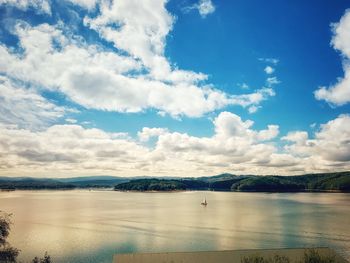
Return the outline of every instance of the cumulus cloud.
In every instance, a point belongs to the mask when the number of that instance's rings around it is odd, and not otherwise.
[[[349,33],[350,25],[350,9],[347,9],[341,19],[339,23],[332,24],[333,34],[334,34],[331,43],[335,49],[339,50],[342,54],[344,56],[348,58],[350,58],[350,39],[349,41],[350,35],[350,31]]]
[[[262,88],[258,90],[257,90],[253,93],[247,94],[235,95],[231,96],[230,100],[230,104],[237,105],[239,105],[243,107],[258,107],[258,106],[262,101],[266,100],[270,97],[275,96],[275,91],[271,88]]]
[[[314,93],[316,99],[319,100],[324,100],[334,106],[341,106],[350,102],[350,65],[348,65],[344,67],[345,76],[342,78],[338,79],[338,81],[336,84],[329,87],[321,87],[317,90]]]
[[[4,5],[13,6],[24,11],[30,8],[32,8],[39,13],[45,13],[51,15],[51,11],[50,2],[49,0],[0,0],[0,5]]]
[[[202,18],[206,18],[206,16],[210,14],[215,12],[216,8],[212,1],[210,0],[198,0],[200,1],[190,6],[187,6],[183,8],[183,12],[186,13],[187,13],[193,10],[197,10]]]
[[[349,165],[350,159],[350,116],[347,114],[339,116],[335,119],[321,125],[320,130],[316,132],[314,138],[309,138],[309,136],[306,132],[302,131],[291,132],[286,136],[281,139],[292,142],[293,143],[288,145],[284,148],[290,152],[296,155],[309,157],[311,162],[318,162],[318,164],[322,166],[327,164],[333,166],[337,164],[342,165],[346,164]]]
[[[104,51],[100,46],[88,45],[76,38],[70,38],[63,33],[63,29],[58,26],[43,24],[34,27],[22,22],[16,25],[15,32],[19,39],[21,49],[17,52],[0,44],[0,72],[19,80],[33,84],[41,88],[62,92],[75,102],[87,108],[97,109],[107,111],[130,112],[139,112],[149,108],[155,109],[175,117],[185,115],[191,117],[199,117],[206,113],[222,108],[228,105],[238,105],[244,107],[257,106],[263,101],[274,95],[274,90],[265,88],[259,89],[252,93],[240,95],[230,95],[216,89],[209,85],[200,85],[196,84],[199,74],[177,70],[170,71],[168,82],[157,78],[161,75],[151,76],[144,73],[145,67],[149,61],[147,55],[130,50],[133,56],[122,55],[111,51]],[[151,47],[150,60],[154,58],[151,54],[155,52]],[[160,45],[161,40],[155,40],[155,45]],[[159,56],[164,52],[160,50]]]
[[[278,79],[277,77],[269,77],[266,79],[266,83],[268,87],[271,87],[280,83],[281,83]]]
[[[216,8],[215,7],[211,0],[200,0],[195,6],[196,9],[198,9],[199,14],[204,18],[208,15],[214,12]]]
[[[20,83],[12,81],[6,77],[0,75],[0,123],[7,124],[14,124],[21,128],[38,129],[49,125],[56,121],[64,115],[68,109],[57,106],[43,97],[35,90],[23,87]]]
[[[95,18],[86,17],[84,22],[92,29],[97,31],[101,37],[113,43],[116,48],[124,50],[134,57],[141,59],[144,65],[150,70],[154,78],[161,79],[165,79],[188,78],[192,80],[202,79],[206,77],[193,72],[177,71],[173,72],[169,63],[164,56],[165,38],[171,30],[174,22],[174,18],[165,8],[166,0],[147,0],[142,2],[135,0],[129,0],[127,1],[122,1],[102,2],[100,6],[100,14]]]
[[[282,174],[333,170],[337,167],[347,170],[350,166],[350,145],[349,141],[350,131],[350,115],[342,115],[320,126],[320,130],[311,137],[304,131],[290,132],[281,139],[287,143],[284,149],[280,149],[275,144],[279,134],[279,125],[268,125],[266,129],[258,130],[253,128],[254,122],[250,120],[244,120],[236,114],[228,112],[222,112],[213,120],[214,134],[208,137],[199,137],[184,133],[171,131],[165,128],[145,127],[138,132],[138,139],[132,139],[128,134],[107,132],[94,128],[86,128],[75,124],[57,125],[38,131],[25,130],[12,125],[0,125],[0,174],[18,174],[29,170],[36,174],[45,174],[55,171],[55,174],[64,174],[68,172],[72,174],[91,174],[106,173],[114,175],[150,175],[154,176],[168,174],[179,176],[191,176],[208,175],[222,172],[224,170],[237,173],[272,174]],[[139,143],[148,141],[152,137],[156,140],[155,145],[151,147]]]
[[[318,100],[324,100],[334,106],[340,106],[346,104],[350,102],[350,66],[349,62],[350,56],[350,10],[348,9],[340,20],[340,22],[332,25],[333,33],[333,37],[331,43],[334,49],[339,50],[341,53],[344,61],[343,62],[344,77],[338,78],[337,83],[328,87],[323,86],[314,92],[315,98]]]
[[[266,74],[271,74],[276,70],[270,66],[266,66],[264,70]]]
[[[264,62],[269,63],[273,65],[277,65],[279,63],[279,59],[275,58],[258,58],[258,60]]]
[[[257,112],[260,107],[261,106],[257,106],[253,105],[254,106],[250,106],[248,109],[248,112],[251,114]]]
[[[163,134],[165,134],[169,132],[167,128],[153,128],[145,127],[141,130],[143,131],[138,132],[138,136],[141,142],[146,142],[152,137],[158,137]]]
[[[235,169],[239,170],[246,169],[250,169],[247,167],[255,166],[254,163],[264,160],[270,161],[269,156],[277,150],[271,143],[263,143],[263,141],[268,141],[276,137],[278,133],[278,126],[271,125],[265,130],[256,131],[251,129],[253,122],[249,120],[243,121],[239,116],[229,112],[222,112],[212,121],[215,129],[215,134],[211,137],[199,137],[191,136],[185,133],[170,132],[160,135],[154,151],[159,151],[171,158],[186,161],[184,162],[190,165],[213,172],[218,171],[224,167],[228,169]]]
[[[85,129],[78,125],[54,125],[45,130],[36,132],[10,127],[0,126],[0,153],[1,159],[6,159],[4,163],[11,167],[19,171],[28,169],[30,167],[35,172],[55,171],[57,173],[70,171],[77,172],[93,170],[94,172],[116,170],[131,170],[137,162],[142,162],[148,155],[149,151],[145,148],[124,138],[120,138],[120,134],[108,133],[98,129]]]
[[[100,2],[100,0],[65,0],[70,2],[71,2],[71,3],[79,6],[90,11],[94,10],[95,9],[98,2]]]
[[[75,119],[70,118],[66,118],[65,121],[69,123],[73,124],[77,123],[77,120]]]
[[[249,89],[249,85],[246,83],[241,83],[237,84],[238,86],[239,87],[242,89]]]
[[[150,174],[155,175],[164,171],[178,175],[188,175],[189,171],[195,175],[202,172],[204,168],[209,172],[216,172],[223,167],[250,166],[254,162],[265,160],[276,150],[274,146],[263,142],[277,137],[279,127],[272,125],[265,130],[256,131],[252,129],[253,122],[249,120],[245,121],[233,113],[223,112],[217,116],[213,122],[215,133],[212,137],[199,137],[191,136],[185,133],[171,132],[167,129],[161,128],[143,128],[138,134],[140,141],[147,141],[152,137],[156,137],[156,146],[152,149],[140,145],[130,137],[116,133],[108,133],[98,129],[88,129],[78,125],[54,125],[42,131],[31,131],[12,126],[0,125],[0,163],[6,163],[7,167],[3,167],[2,172],[14,173],[30,168],[34,172],[43,173],[50,171],[63,172],[67,170],[77,172],[90,172],[95,173],[103,171],[113,174]]]

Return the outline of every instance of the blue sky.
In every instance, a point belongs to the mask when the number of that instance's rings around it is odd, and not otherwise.
[[[348,1],[209,1],[139,1],[67,0],[63,1],[37,0],[18,1],[12,0],[0,0],[0,137],[0,174],[12,176],[39,176],[106,175],[199,176],[227,172],[239,174],[298,174],[306,172],[340,171],[349,169],[350,161],[350,106],[350,14]]]

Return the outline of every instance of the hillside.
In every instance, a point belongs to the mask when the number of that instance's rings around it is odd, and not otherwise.
[[[130,178],[117,177],[107,176],[93,176],[89,177],[84,177],[62,178],[37,178],[15,177],[0,177],[0,189],[6,189],[10,190],[17,189],[27,190],[31,189],[35,190],[42,189],[64,189],[87,188],[112,188],[116,184],[130,181]]]
[[[184,179],[173,179],[169,180],[165,179],[152,179],[132,180],[127,183],[116,185],[114,190],[148,191],[186,190],[202,190],[225,191],[264,192],[296,192],[319,191],[335,191],[350,192],[350,172],[341,172],[339,173],[311,174],[296,176],[256,176],[252,175],[246,176],[236,176],[229,174],[225,174],[211,177],[207,177]]]
[[[177,178],[173,177],[155,178],[138,177],[136,178],[105,176],[77,177],[75,178],[31,178],[19,177],[15,178],[7,177],[0,177],[0,189],[64,189],[87,188],[112,188],[123,191],[163,191],[186,190],[202,190],[225,191],[241,191],[264,192],[289,192],[312,191],[335,191],[350,192],[350,172],[339,172],[337,173],[309,174],[294,176],[261,176],[251,175],[237,176],[230,174],[222,174],[210,177],[188,178]]]
[[[208,189],[209,184],[205,182],[198,180],[186,180],[164,179],[157,179],[151,178],[153,179],[143,179],[133,180],[129,182],[119,184],[115,186],[115,190],[128,191],[165,191],[186,190],[197,190]]]

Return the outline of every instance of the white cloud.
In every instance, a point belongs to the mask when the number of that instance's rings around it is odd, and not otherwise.
[[[200,0],[196,7],[198,10],[200,15],[204,18],[209,14],[210,14],[216,11],[214,10],[216,9],[211,0]]]
[[[57,106],[43,97],[34,90],[32,89],[23,87],[21,83],[17,83],[12,81],[6,77],[0,75],[0,123],[7,124],[14,124],[21,128],[38,129],[46,126],[56,121],[60,118],[63,117],[67,109]]]
[[[294,132],[290,132],[285,136],[281,138],[282,140],[291,141],[299,145],[304,145],[308,138],[308,133],[304,131],[296,131]]]
[[[317,123],[312,123],[311,125],[310,123],[310,128],[313,129],[315,129],[317,127]]]
[[[75,119],[70,118],[66,118],[65,121],[69,123],[73,124],[77,123],[77,120]]]
[[[270,97],[275,96],[275,93],[273,89],[269,88],[262,88],[258,90],[257,90],[253,93],[247,94],[235,95],[231,96],[230,101],[231,104],[235,105],[239,105],[243,107],[250,107],[254,106],[258,108],[258,106],[262,101],[266,100]]]
[[[278,125],[269,125],[267,129],[258,131],[252,129],[253,122],[249,120],[244,121],[238,116],[229,112],[222,112],[214,120],[215,134],[211,137],[197,137],[175,132],[160,135],[156,146],[155,151],[159,151],[169,158],[176,160],[181,160],[185,163],[184,167],[194,166],[196,169],[210,173],[222,171],[223,167],[232,171],[248,172],[256,171],[254,172],[265,174],[276,169],[274,161],[271,157],[280,158],[276,148],[270,141],[278,135]],[[284,171],[289,165],[288,163],[283,167]]]
[[[173,71],[168,61],[164,56],[164,52],[166,37],[171,30],[174,22],[174,18],[165,8],[166,0],[147,0],[143,1],[131,0],[126,1],[122,1],[102,2],[100,6],[100,13],[97,17],[93,18],[86,17],[84,21],[92,29],[96,30],[102,37],[111,42],[118,48],[127,52],[132,56],[141,59],[144,65],[150,70],[153,77],[157,79],[162,79],[173,80],[189,78],[191,81],[205,78],[205,76],[188,71]]]
[[[317,90],[314,93],[316,99],[319,100],[324,100],[332,105],[336,106],[340,106],[346,104],[350,102],[350,66],[345,66],[344,68],[345,74],[344,78],[340,78],[336,84],[329,87],[321,87]]]
[[[249,89],[249,85],[246,83],[239,83],[241,84],[236,84],[242,89]]]
[[[350,161],[350,115],[340,115],[335,119],[328,122],[326,124],[322,124],[320,130],[316,132],[314,138],[310,139],[307,133],[302,131],[293,132],[282,138],[282,139],[293,142],[291,145],[287,145],[286,149],[292,153],[297,155],[310,157],[310,161],[317,162],[318,165],[323,166],[328,164],[333,166],[341,163],[349,165]]]
[[[25,171],[37,175],[47,175],[54,171],[57,176],[68,174],[73,175],[85,174],[138,175],[165,175],[190,176],[208,175],[222,172],[223,170],[238,173],[271,174],[292,174],[304,172],[327,171],[333,170],[337,167],[342,170],[349,169],[350,165],[350,115],[343,115],[322,125],[320,130],[314,134],[314,138],[309,138],[308,134],[302,131],[292,132],[281,138],[288,143],[284,150],[279,150],[271,140],[276,140],[279,133],[279,127],[275,125],[268,125],[266,129],[258,130],[253,129],[254,122],[247,120],[242,120],[238,115],[228,112],[222,112],[213,121],[215,133],[209,137],[200,137],[192,136],[186,133],[172,132],[165,128],[143,128],[138,134],[139,140],[134,140],[124,133],[109,133],[98,129],[84,128],[79,125],[55,125],[40,131],[31,131],[8,125],[0,124],[0,174],[20,174]],[[145,142],[152,137],[156,138],[156,145],[151,148],[139,144],[140,141]]]
[[[127,171],[131,173],[136,163],[148,160],[149,151],[145,148],[125,138],[120,138],[120,134],[108,133],[98,129],[85,129],[78,125],[55,125],[47,129],[39,132],[34,132],[19,129],[0,126],[0,157],[8,167],[2,167],[1,173],[11,172],[11,170],[23,171],[37,173],[46,173],[50,172],[61,173],[67,173],[67,171],[74,173],[89,173],[90,170],[94,173],[110,171]]]
[[[269,126],[267,130],[255,131],[251,129],[252,121],[244,121],[237,115],[227,112],[223,112],[214,120],[215,134],[211,137],[198,137],[190,136],[184,133],[171,132],[163,128],[144,128],[138,134],[141,141],[146,141],[151,137],[157,137],[156,145],[153,150],[139,144],[131,139],[127,135],[118,133],[108,133],[98,129],[87,129],[77,125],[55,125],[45,130],[35,132],[7,126],[0,125],[0,163],[7,165],[1,168],[1,173],[14,174],[29,170],[36,174],[44,174],[54,171],[64,173],[68,171],[80,174],[95,173],[104,173],[124,175],[131,175],[150,174],[154,176],[163,172],[184,176],[189,174],[198,175],[205,169],[209,173],[217,172],[223,167],[251,165],[252,162],[268,158],[276,150],[273,146],[260,142],[265,140],[269,140],[277,136],[278,126]]]
[[[342,53],[344,57],[349,58],[350,58],[350,9],[347,9],[341,19],[339,23],[332,24],[333,34],[334,34],[331,43],[334,48],[338,50]]]
[[[263,62],[270,63],[274,65],[277,65],[279,63],[279,59],[273,58],[258,58],[258,60]]]
[[[271,74],[276,70],[270,66],[266,66],[264,70],[266,74]]]
[[[98,2],[99,4],[100,0],[66,0],[72,3],[88,10],[91,11],[95,9]]]
[[[348,9],[343,16],[340,21],[340,22],[332,25],[333,29],[333,37],[331,43],[333,47],[341,52],[344,59],[343,63],[344,77],[342,78],[338,78],[337,83],[328,87],[319,87],[319,89],[314,92],[315,98],[318,100],[324,100],[332,105],[336,106],[340,106],[346,104],[350,102],[350,67],[349,63],[350,55],[350,10]]]
[[[276,78],[278,77],[270,77],[268,78],[267,78],[266,82],[268,87],[271,87],[280,83],[282,83]]]
[[[253,105],[254,106],[250,106],[248,109],[248,112],[251,114],[257,112],[260,107],[261,106],[257,106]]]
[[[279,133],[279,126],[277,125],[268,125],[268,129],[267,130],[263,130],[259,131],[257,135],[257,139],[260,141],[266,141],[271,140],[275,138],[276,138]]]
[[[75,38],[69,38],[63,34],[62,29],[46,24],[42,24],[36,27],[32,27],[24,23],[18,23],[15,28],[21,47],[21,53],[11,50],[0,44],[0,72],[25,82],[33,84],[41,88],[62,92],[75,102],[85,107],[107,111],[130,112],[138,112],[150,108],[178,117],[184,115],[191,117],[199,117],[206,113],[222,108],[228,105],[238,105],[244,107],[257,106],[263,101],[274,95],[274,90],[263,88],[249,94],[235,95],[230,95],[220,91],[208,85],[198,85],[193,82],[193,74],[183,71],[184,75],[177,78],[177,74],[182,71],[178,70],[172,71],[174,82],[165,82],[144,74],[144,66],[140,61],[129,56],[121,55],[114,52],[101,50],[98,46],[87,45]]]
[[[24,10],[24,11],[30,8],[32,8],[39,13],[45,13],[51,15],[51,11],[50,2],[49,0],[0,0],[0,5],[5,5],[14,6],[19,9]]]
[[[193,10],[197,10],[202,18],[206,18],[206,16],[210,14],[215,12],[216,8],[212,1],[210,0],[199,0],[198,3],[192,4],[194,5],[184,7],[183,10],[184,13],[187,13]]]
[[[163,134],[165,134],[169,132],[167,128],[153,128],[145,127],[141,130],[143,131],[138,132],[138,136],[140,140],[140,141],[145,142],[150,141],[148,140],[152,137],[158,137]]]

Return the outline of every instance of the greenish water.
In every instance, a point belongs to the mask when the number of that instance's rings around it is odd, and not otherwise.
[[[13,192],[0,192],[0,210],[12,213],[14,223],[10,241],[15,246],[21,249],[21,260],[27,260],[48,251],[56,262],[111,262],[114,253],[142,252],[189,251],[238,249],[328,246],[335,249],[349,260],[350,258],[350,194],[308,193],[275,193],[271,194],[259,193],[201,192],[154,193],[126,193],[110,191],[15,191]],[[206,208],[199,204],[205,195],[209,204]]]

